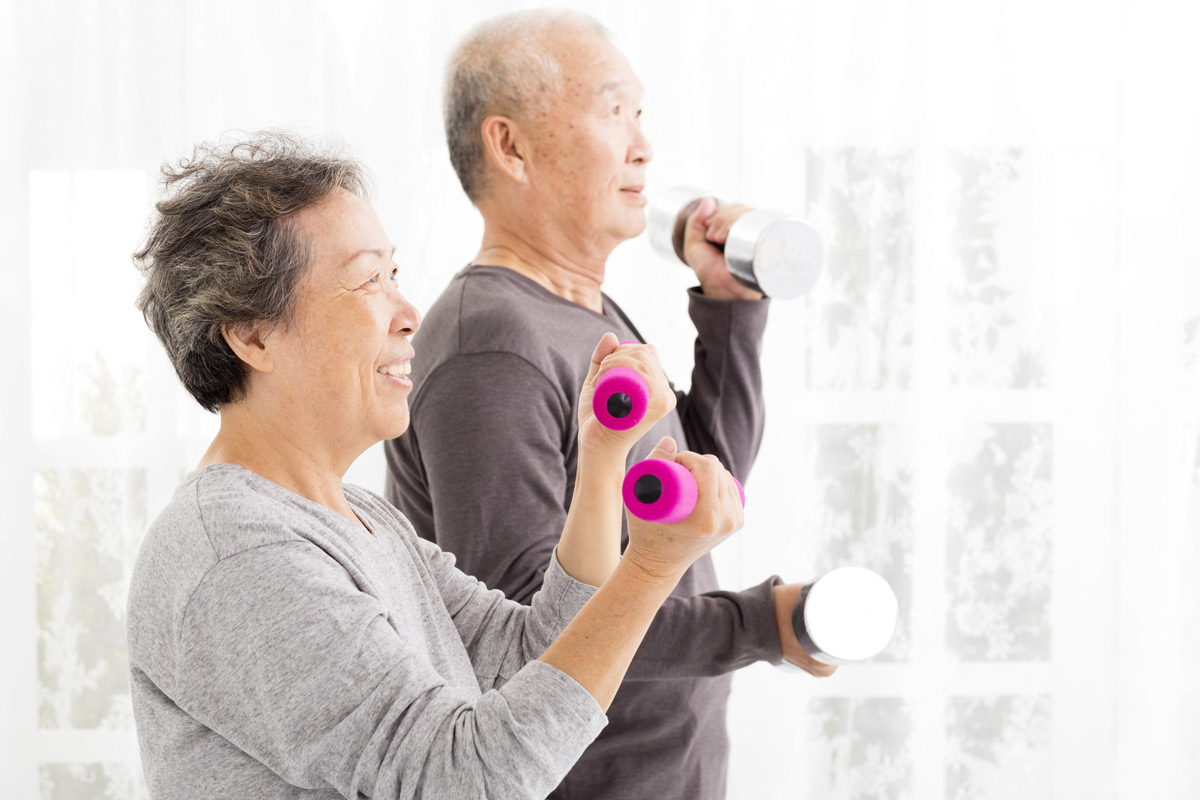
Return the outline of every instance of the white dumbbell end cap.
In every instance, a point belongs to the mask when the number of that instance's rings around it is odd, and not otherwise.
[[[871,570],[858,567],[844,567],[828,572],[810,585],[804,599],[803,618],[807,642],[802,642],[814,658],[828,664],[843,664],[868,659],[877,655],[886,647],[894,632],[898,617],[898,599],[886,580]]]

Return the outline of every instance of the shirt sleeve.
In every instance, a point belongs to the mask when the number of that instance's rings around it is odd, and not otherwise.
[[[762,441],[765,419],[760,358],[770,300],[730,301],[706,297],[694,286],[689,292],[689,314],[697,330],[691,388],[687,393],[677,392],[677,406],[691,450],[717,455],[728,470],[742,482],[746,482]]]
[[[574,476],[568,477],[564,450],[571,446],[568,418],[572,411],[570,400],[542,372],[523,359],[503,352],[458,356],[439,366],[424,382],[420,397],[411,410],[413,441],[396,440],[396,448],[410,452],[417,446],[432,515],[431,530],[416,530],[456,556],[458,567],[514,600],[527,605],[542,584],[543,575],[566,522],[568,502]],[[394,503],[418,526],[422,513],[409,513],[407,492],[391,492]]]
[[[446,683],[414,636],[407,635],[379,600],[361,591],[344,568],[310,542],[289,542],[260,546],[222,560],[209,571],[191,597],[180,626],[177,703],[185,711],[299,788],[332,788],[345,797],[401,798],[486,797],[542,798],[553,789],[604,725],[605,716],[590,694],[566,674],[542,662],[531,661],[500,688],[476,696]]]

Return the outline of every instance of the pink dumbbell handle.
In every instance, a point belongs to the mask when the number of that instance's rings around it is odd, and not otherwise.
[[[694,509],[698,498],[698,488],[694,478],[684,466],[675,462],[652,458],[641,461],[628,471],[623,483],[623,498],[631,513],[643,520],[664,524],[672,524],[686,519]],[[741,483],[735,479],[742,505],[745,506],[745,493]]]

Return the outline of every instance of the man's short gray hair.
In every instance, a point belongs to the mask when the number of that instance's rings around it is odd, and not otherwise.
[[[485,158],[481,130],[486,117],[497,114],[515,118],[523,112],[541,111],[562,88],[559,63],[544,46],[548,34],[563,30],[580,30],[610,37],[608,30],[592,17],[575,11],[541,9],[507,14],[484,21],[470,30],[453,51],[447,66],[445,81],[444,122],[451,163],[469,200],[477,204],[486,188]]]
[[[265,131],[235,143],[202,143],[188,157],[162,166],[163,184],[169,195],[155,205],[157,212],[142,248],[133,257],[147,281],[136,302],[151,329],[157,335],[184,386],[204,409],[211,411],[243,397],[248,369],[229,347],[222,334],[222,326],[288,322],[293,310],[298,286],[312,260],[312,247],[294,223],[296,213],[325,199],[341,188],[367,199],[367,173],[357,161],[280,131]]]

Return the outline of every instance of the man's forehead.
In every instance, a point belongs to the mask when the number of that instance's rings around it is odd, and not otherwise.
[[[597,96],[607,93],[630,92],[641,95],[642,86],[625,56],[608,38],[594,31],[572,30],[559,30],[553,36],[550,45],[562,69],[567,73],[568,84],[575,82],[585,92],[590,88]]]

